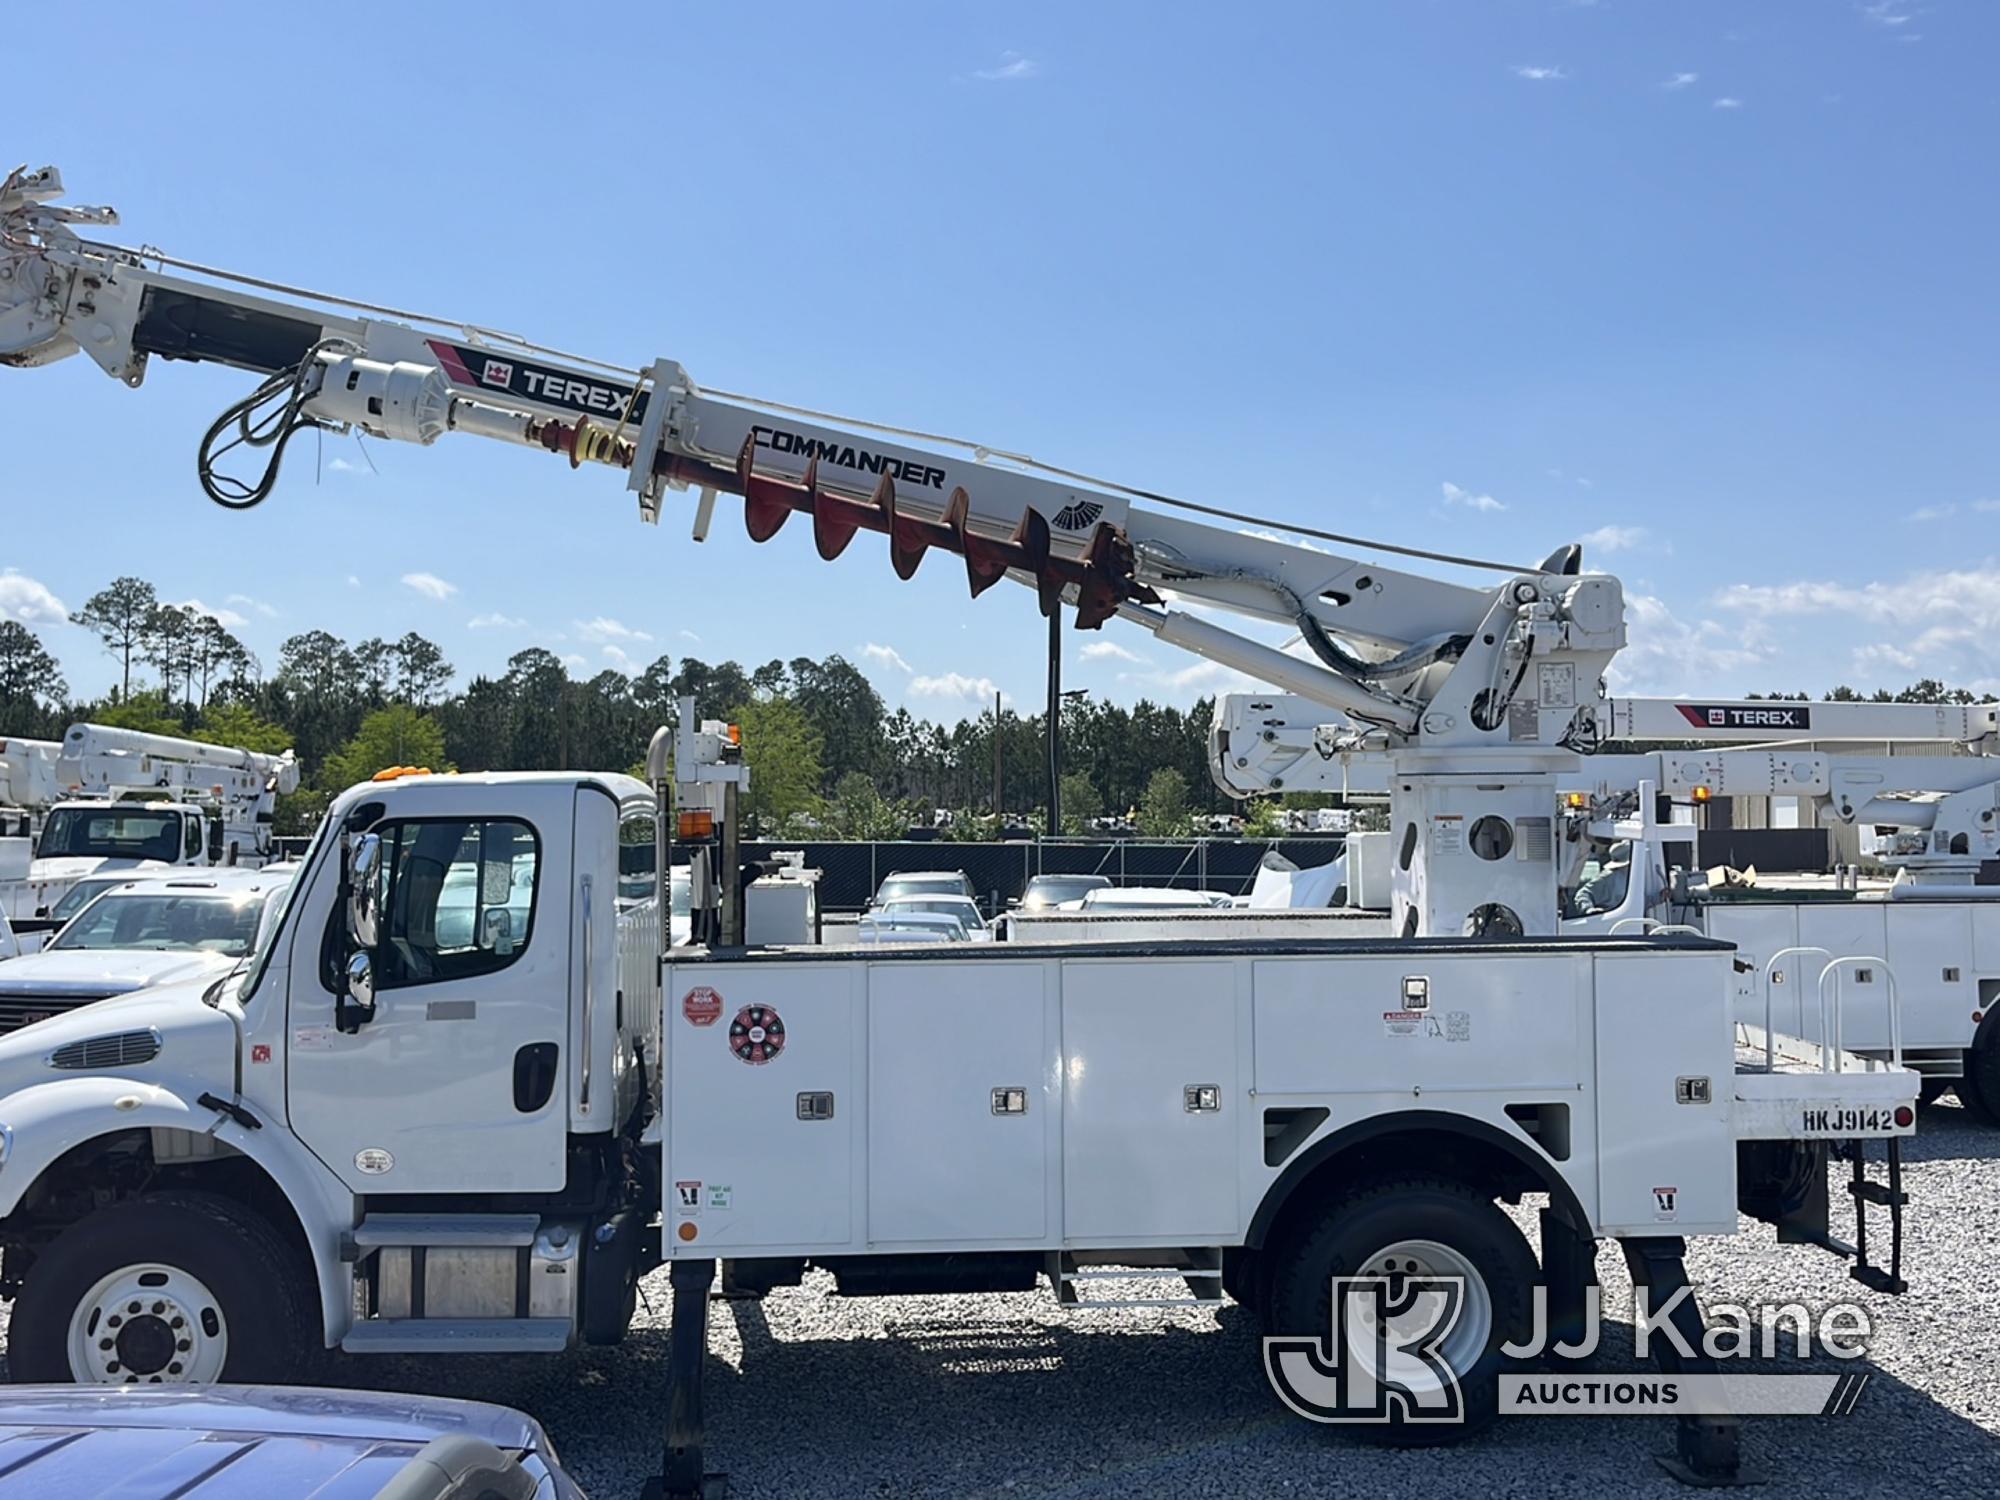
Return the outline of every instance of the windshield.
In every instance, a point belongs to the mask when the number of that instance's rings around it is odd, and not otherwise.
[[[930,897],[926,898],[897,898],[883,903],[884,909],[895,914],[910,912],[943,915],[965,920],[978,916],[975,906],[965,898]]]
[[[876,899],[882,903],[926,895],[945,894],[967,896],[968,880],[961,874],[920,875],[894,876],[884,879]]]
[[[50,917],[59,922],[65,922],[107,889],[125,882],[130,876],[126,875],[111,879],[87,879],[76,882],[49,911]]]
[[[1023,897],[1022,906],[1029,909],[1043,908],[1082,899],[1089,891],[1109,887],[1109,877],[1093,875],[1074,876],[1037,876],[1030,881]]]
[[[49,815],[38,850],[39,858],[87,856],[159,860],[170,863],[180,859],[183,819],[174,811],[122,807],[110,804],[100,808],[58,808]]]
[[[212,952],[233,958],[247,956],[254,944],[264,900],[263,891],[223,894],[207,891],[198,893],[111,892],[88,906],[49,944],[50,950],[159,950]]]

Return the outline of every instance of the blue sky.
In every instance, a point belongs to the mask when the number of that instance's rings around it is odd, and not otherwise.
[[[671,356],[705,383],[941,431],[1296,523],[1523,559],[1574,538],[1627,584],[1633,636],[1617,686],[1682,694],[1901,684],[1922,673],[2000,690],[2000,316],[1994,301],[1997,8],[1964,0],[1901,4],[1487,0],[1277,6],[1010,4],[537,7],[278,7],[104,8],[87,68],[50,58],[10,70],[3,153],[63,168],[73,200],[118,206],[124,242],[357,297],[438,312],[628,364]],[[753,547],[729,499],[705,548],[689,542],[684,509],[643,530],[618,478],[462,437],[427,450],[388,444],[299,443],[277,495],[252,516],[222,514],[194,486],[195,442],[246,377],[156,362],[142,392],[120,389],[82,358],[0,378],[6,505],[0,608],[35,625],[83,691],[106,686],[114,664],[58,613],[124,571],[222,612],[269,665],[294,630],[434,637],[465,677],[547,643],[584,674],[668,654],[757,661],[839,650],[865,666],[890,702],[955,719],[996,684],[1026,706],[1040,697],[1043,628],[1024,589],[969,600],[948,566],[899,585],[874,548],[823,565],[799,528]],[[1185,703],[1231,679],[1120,625],[1069,639],[1068,685]]]

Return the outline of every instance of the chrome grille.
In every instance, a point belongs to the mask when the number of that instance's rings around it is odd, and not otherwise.
[[[0,996],[0,1034],[8,1033],[52,1016],[65,1013],[97,999],[108,998],[114,991],[101,995],[70,993],[44,995],[14,994]]]
[[[50,1067],[63,1070],[100,1071],[138,1065],[152,1060],[161,1050],[162,1040],[158,1030],[149,1028],[94,1037],[63,1045],[49,1054]]]

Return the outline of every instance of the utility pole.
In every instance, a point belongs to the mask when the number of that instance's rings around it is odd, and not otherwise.
[[[996,824],[996,837],[1001,832],[1004,816],[1002,761],[1002,695],[996,688],[995,701],[993,770],[993,807]]]
[[[1047,778],[1047,817],[1045,836],[1053,838],[1061,834],[1060,795],[1061,636],[1061,609],[1060,604],[1049,614],[1046,727]]]

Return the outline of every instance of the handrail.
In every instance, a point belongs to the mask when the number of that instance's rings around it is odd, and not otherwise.
[[[580,902],[583,942],[580,1013],[581,1051],[578,1113],[590,1113],[593,1049],[594,951],[595,944],[592,876],[584,875],[580,883]]]
[[[1764,970],[1764,1030],[1766,1038],[1766,1071],[1775,1071],[1775,1035],[1773,1026],[1774,986],[1773,976],[1779,961],[1796,954],[1816,953],[1830,960],[1834,957],[1830,950],[1818,945],[1798,945],[1784,948],[1774,953],[1766,963]],[[1828,1039],[1827,1018],[1824,991],[1822,989],[1821,1004],[1821,1042],[1823,1049]]]
[[[1614,922],[1608,930],[1606,935],[1616,935],[1623,929],[1637,924],[1642,935],[1671,934],[1689,934],[1697,936],[1707,936],[1700,927],[1689,924],[1672,924],[1648,917],[1627,917]]]
[[[1819,979],[1822,1021],[1823,1071],[1841,1072],[1841,1050],[1842,1012],[1839,984],[1840,974],[1845,967],[1875,966],[1880,968],[1887,982],[1888,1027],[1892,1065],[1900,1068],[1903,1064],[1899,999],[1893,970],[1882,957],[1873,955],[1851,955],[1831,960],[1821,972]],[[1827,1010],[1827,986],[1829,978],[1835,980],[1833,1012],[1833,1036],[1831,1056],[1826,1053],[1825,1018]]]

